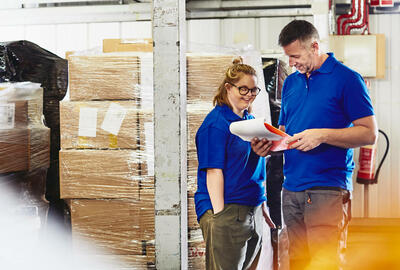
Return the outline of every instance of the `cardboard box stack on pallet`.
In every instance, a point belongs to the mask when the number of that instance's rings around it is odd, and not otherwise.
[[[22,82],[18,83],[0,83],[0,185],[2,192],[7,188],[14,192],[12,194],[17,204],[16,208],[30,208],[29,212],[36,213],[40,219],[40,226],[45,225],[47,216],[48,204],[45,199],[46,177],[47,169],[50,163],[50,129],[43,125],[43,90],[40,86],[40,84],[28,82]]]
[[[0,77],[0,81],[15,82],[30,82],[39,83],[43,90],[43,113],[45,120],[45,124],[50,130],[50,165],[47,170],[46,191],[46,198],[50,203],[52,211],[56,211],[61,216],[63,212],[64,205],[59,196],[59,164],[58,160],[60,145],[59,101],[63,99],[67,91],[68,81],[68,71],[67,60],[60,57],[41,47],[36,44],[26,40],[18,40],[16,41],[8,41],[0,42]]]
[[[188,256],[189,264],[189,269],[205,269],[205,245],[195,212],[194,195],[197,189],[197,155],[195,141],[195,136],[198,129],[206,116],[213,109],[213,98],[220,84],[223,80],[227,69],[232,63],[234,55],[196,54],[187,54],[187,120],[188,132],[187,175],[188,197],[188,232],[189,252]]]
[[[92,241],[97,248],[93,252],[96,257],[107,260],[111,258],[123,262],[124,266],[117,269],[149,269],[155,266],[154,230],[154,175],[152,167],[153,148],[151,139],[152,131],[147,130],[147,122],[151,121],[152,114],[142,107],[152,95],[144,93],[152,90],[152,84],[144,84],[152,81],[152,56],[144,53],[135,53],[104,53],[93,55],[73,55],[68,56],[70,79],[70,101],[62,101],[60,108],[61,130],[60,173],[61,198],[69,200],[71,215],[73,242],[75,250],[81,250],[81,239]]]

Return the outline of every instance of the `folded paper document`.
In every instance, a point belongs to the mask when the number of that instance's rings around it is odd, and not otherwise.
[[[246,141],[250,141],[255,137],[261,139],[265,138],[268,140],[272,141],[271,151],[280,151],[289,149],[289,144],[286,143],[286,140],[291,136],[267,123],[265,123],[265,118],[258,118],[254,119],[246,120],[234,122],[230,124],[230,132],[235,135]]]

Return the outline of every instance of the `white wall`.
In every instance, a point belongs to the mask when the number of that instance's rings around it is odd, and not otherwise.
[[[389,135],[391,145],[391,149],[380,175],[379,184],[370,187],[370,217],[400,217],[400,154],[398,150],[400,143],[400,127],[397,122],[400,115],[400,51],[400,37],[399,33],[400,17],[397,13],[390,15],[370,15],[370,27],[371,33],[384,33],[386,37],[386,78],[381,80],[371,80],[371,95],[376,113],[379,127]],[[95,47],[100,47],[104,38],[149,38],[152,34],[150,21],[138,22],[89,23],[73,24],[10,26],[0,26],[0,33],[1,41],[25,39],[32,41],[64,58],[66,51],[86,50]],[[264,52],[280,51],[277,41],[280,29],[295,17],[282,17],[278,18],[264,18],[191,20],[187,23],[189,47],[197,50],[200,48],[206,51],[211,47],[252,44],[256,48]],[[363,187],[355,183],[353,210],[354,216],[363,216]],[[379,145],[379,158],[383,153],[384,144],[380,138]],[[312,21],[312,17],[297,17],[297,19],[304,19]]]
[[[369,216],[374,217],[400,217],[400,155],[399,151],[400,141],[400,127],[398,122],[400,117],[400,54],[399,50],[400,46],[400,18],[399,14],[394,14],[390,15],[374,15],[370,16],[370,33],[381,33],[385,34],[386,40],[386,74],[385,79],[375,80],[371,80],[371,96],[376,114],[379,127],[382,130],[388,135],[390,142],[390,148],[389,153],[379,175],[378,184],[370,186],[369,191]],[[357,216],[362,216],[363,187],[356,183],[354,192],[355,200],[354,214]],[[378,159],[381,159],[385,148],[384,138],[380,135],[378,145]]]
[[[0,26],[0,41],[8,41],[25,39],[31,41],[61,57],[65,57],[65,52],[70,51],[77,51],[86,50],[102,46],[102,40],[108,38],[151,38],[152,33],[151,22],[147,21],[139,21],[137,22],[123,22],[101,23],[58,24],[52,25],[36,25],[14,26]]]

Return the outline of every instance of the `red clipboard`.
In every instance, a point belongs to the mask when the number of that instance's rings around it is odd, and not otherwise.
[[[267,124],[269,123],[264,123],[264,125],[268,131],[269,131],[282,137],[282,139],[280,140],[274,141],[270,141],[272,142],[272,146],[270,149],[270,151],[276,152],[278,151],[282,151],[290,149],[290,147],[294,142],[289,143],[289,144],[286,142],[291,136],[287,134],[281,130],[276,128],[271,125]]]

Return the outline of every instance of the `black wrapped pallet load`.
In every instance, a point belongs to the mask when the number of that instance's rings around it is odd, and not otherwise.
[[[54,54],[42,48],[36,44],[25,40],[20,41],[0,42],[0,82],[20,82],[29,81],[42,84],[43,92],[43,112],[45,119],[45,123],[51,130],[50,161],[50,168],[48,169],[46,185],[46,197],[50,202],[59,200],[59,170],[58,153],[60,149],[60,134],[59,101],[63,99],[67,91],[68,81],[68,64],[66,59],[61,58]]]

